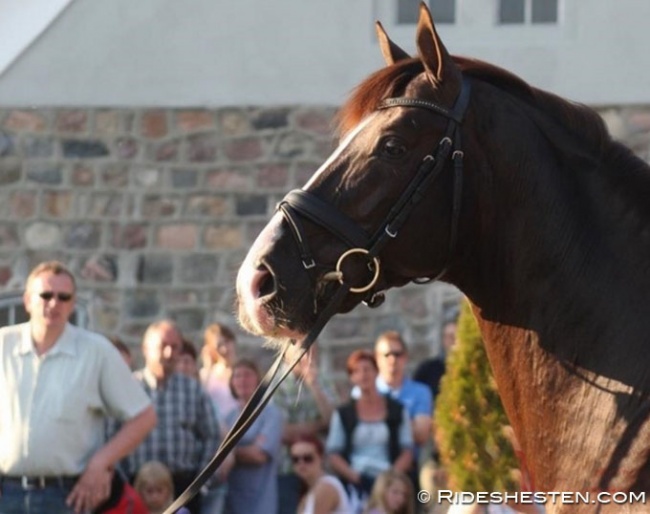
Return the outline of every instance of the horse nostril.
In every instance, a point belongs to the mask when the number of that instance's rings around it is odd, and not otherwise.
[[[260,298],[274,294],[276,291],[276,286],[274,277],[266,265],[261,264],[256,271],[253,280],[253,290],[257,292],[257,297]]]

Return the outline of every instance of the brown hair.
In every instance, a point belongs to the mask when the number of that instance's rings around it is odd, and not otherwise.
[[[47,272],[57,275],[65,275],[69,277],[73,285],[74,292],[76,292],[76,281],[74,276],[67,266],[65,266],[62,262],[54,260],[46,261],[39,264],[31,271],[27,278],[25,289],[29,289],[31,283],[36,277],[42,273]]]
[[[353,351],[348,358],[346,363],[347,371],[348,375],[351,375],[355,370],[358,364],[363,361],[367,361],[373,366],[376,371],[378,371],[378,366],[374,355],[371,351],[363,349],[358,349],[360,350]]]
[[[384,332],[380,334],[376,340],[375,345],[375,349],[380,341],[394,341],[400,344],[403,351],[408,352],[407,346],[404,340],[399,332],[395,330],[390,330]]]
[[[198,357],[197,351],[196,348],[192,342],[186,339],[183,339],[182,342],[181,351],[181,355],[189,355],[196,361]]]

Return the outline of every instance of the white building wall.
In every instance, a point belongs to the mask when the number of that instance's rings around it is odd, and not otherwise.
[[[251,0],[74,0],[70,6],[0,74],[0,106],[199,106],[301,104],[340,104],[347,94],[365,75],[382,65],[374,35],[373,21],[379,17],[394,39],[407,50],[414,51],[415,26],[396,26],[393,19],[395,0],[275,0],[271,3]],[[556,26],[499,26],[494,22],[497,0],[458,0],[458,24],[438,27],[450,52],[480,58],[513,70],[533,84],[578,101],[593,104],[650,104],[650,31],[646,30],[650,14],[650,0],[562,0],[562,21]],[[2,11],[9,5],[19,5],[26,0],[5,0],[0,3],[0,34],[3,22]],[[8,45],[0,45],[0,62],[7,59]]]

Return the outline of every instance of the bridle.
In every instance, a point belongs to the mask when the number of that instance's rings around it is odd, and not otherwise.
[[[379,253],[390,240],[395,238],[413,209],[421,199],[430,185],[445,169],[450,153],[454,166],[454,181],[449,245],[444,266],[435,276],[424,280],[429,281],[438,279],[446,272],[456,244],[462,185],[463,157],[460,128],[470,97],[470,79],[463,78],[460,92],[451,111],[429,100],[407,97],[390,98],[381,103],[377,109],[381,110],[397,107],[408,107],[430,110],[449,119],[445,134],[432,153],[424,157],[415,175],[373,235],[369,234],[354,221],[330,204],[308,191],[296,189],[288,193],[278,206],[289,226],[299,251],[303,267],[312,275],[312,283],[317,280],[313,272],[317,265],[310,250],[300,218],[305,218],[327,230],[334,235],[350,249],[343,253],[339,259],[335,270],[322,276],[326,280],[336,279],[343,285],[342,262],[351,255],[362,254],[367,259],[372,278],[368,284],[362,287],[350,287],[351,293],[367,293],[372,290],[379,277],[380,269]],[[375,293],[370,293],[366,298],[371,300]],[[422,278],[414,281],[422,283]]]
[[[306,239],[300,218],[305,218],[329,231],[350,248],[339,257],[335,270],[325,274],[324,279],[338,281],[339,287],[316,320],[311,330],[300,344],[301,350],[298,355],[278,378],[277,373],[284,359],[284,351],[279,355],[240,414],[235,423],[222,442],[216,454],[185,491],[165,510],[164,514],[172,514],[199,492],[202,486],[214,473],[270,400],[276,389],[310,348],[326,324],[337,312],[348,293],[360,294],[367,293],[366,302],[375,303],[377,294],[372,292],[381,272],[379,254],[387,243],[395,238],[411,212],[422,198],[430,184],[443,172],[451,156],[454,173],[452,212],[449,244],[445,264],[439,273],[425,281],[437,280],[446,272],[456,244],[462,187],[463,155],[460,129],[470,96],[470,81],[464,76],[459,94],[451,110],[429,101],[410,97],[391,98],[379,104],[379,110],[397,107],[405,107],[427,109],[449,119],[445,134],[432,153],[424,157],[414,177],[373,235],[370,235],[353,220],[312,193],[304,190],[294,190],[288,193],[278,206],[289,226],[299,250],[303,267],[310,275],[317,266]],[[373,278],[363,287],[353,287],[346,281],[342,271],[342,264],[348,257],[357,253],[365,257]]]

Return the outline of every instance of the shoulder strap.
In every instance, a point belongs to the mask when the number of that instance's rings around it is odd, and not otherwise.
[[[352,434],[358,422],[358,418],[356,410],[356,400],[352,400],[338,408],[345,435],[345,441],[342,456],[349,462],[352,446]]]

